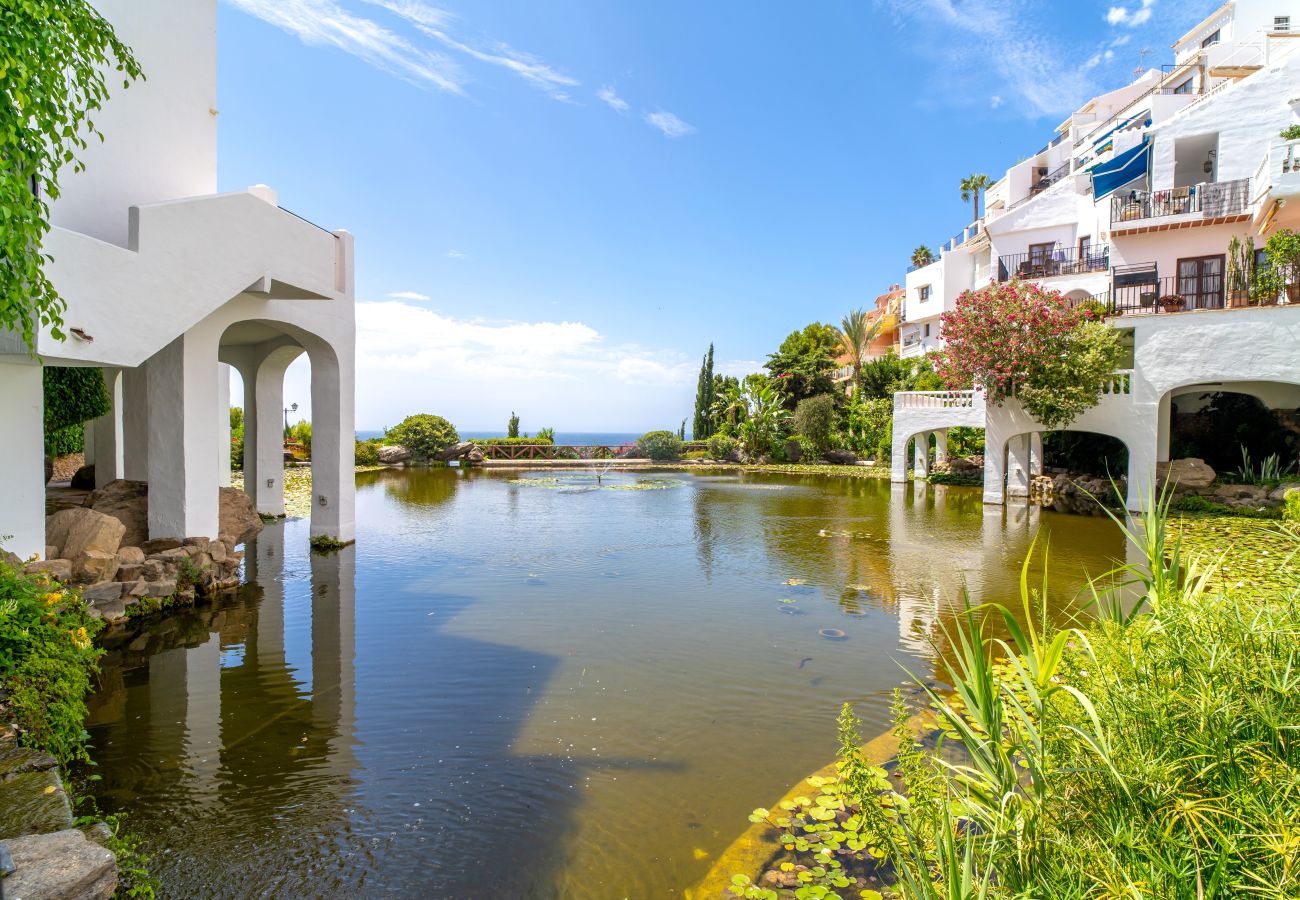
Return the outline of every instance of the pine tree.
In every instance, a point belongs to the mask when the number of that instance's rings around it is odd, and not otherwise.
[[[711,437],[715,429],[711,412],[715,398],[714,389],[714,348],[712,342],[709,347],[706,359],[706,367],[702,376],[704,399],[701,416],[703,429],[695,434],[696,439]]]

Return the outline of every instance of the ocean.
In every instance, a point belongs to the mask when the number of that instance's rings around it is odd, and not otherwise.
[[[642,433],[565,432],[557,430],[554,440],[556,444],[576,446],[591,445],[602,445],[617,446],[634,442]],[[504,432],[480,431],[465,431],[460,433],[462,440],[470,441],[505,436]],[[381,436],[383,431],[357,431],[358,440],[367,440]]]

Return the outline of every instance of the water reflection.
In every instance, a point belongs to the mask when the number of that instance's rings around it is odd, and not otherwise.
[[[245,587],[229,603],[180,612],[111,633],[90,727],[104,779],[99,793],[105,807],[130,811],[133,825],[156,849],[168,896],[412,896],[584,898],[668,896],[693,882],[743,825],[748,812],[831,758],[838,705],[854,701],[870,729],[884,727],[890,690],[913,673],[931,679],[965,588],[978,600],[1013,600],[1021,560],[1035,534],[1054,531],[1052,569],[1060,588],[1053,613],[1068,617],[1084,570],[1100,571],[1123,547],[1111,523],[1018,507],[985,507],[977,490],[865,480],[782,476],[687,477],[670,490],[565,492],[509,483],[511,474],[438,469],[366,474],[358,481],[359,544],[328,557],[306,553],[306,522],[272,525],[249,547]]]

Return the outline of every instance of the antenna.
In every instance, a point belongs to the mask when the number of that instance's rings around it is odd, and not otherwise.
[[[1139,52],[1139,63],[1134,72],[1134,76],[1141,76],[1145,70],[1145,58],[1151,51],[1147,48],[1142,48]]]

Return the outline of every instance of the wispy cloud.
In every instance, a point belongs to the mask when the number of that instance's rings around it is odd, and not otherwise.
[[[670,138],[678,138],[695,133],[697,129],[682,120],[673,113],[663,110],[657,110],[652,112],[646,112],[643,116],[644,121]]]
[[[402,300],[419,301],[428,301],[432,299],[430,296],[414,291],[400,291],[390,293],[386,296]]]
[[[1140,26],[1150,20],[1154,12],[1155,0],[1141,0],[1140,5],[1131,9],[1126,6],[1113,6],[1108,9],[1105,19],[1110,25],[1122,25],[1128,27]]]
[[[306,44],[334,47],[413,84],[461,94],[466,79],[458,66],[443,55],[419,46],[370,19],[352,14],[332,0],[227,0],[231,5],[296,36]]]
[[[465,252],[455,249],[450,249],[446,252],[446,256],[449,258],[458,260],[467,258],[467,254]]]
[[[1104,51],[1096,53],[1087,59],[1083,64],[1084,71],[1097,67],[1103,63],[1107,63],[1113,60],[1115,55],[1113,50],[1108,49]]]
[[[455,37],[449,32],[449,26],[455,17],[445,11],[414,0],[365,0],[370,4],[383,8],[397,15],[413,25],[426,36],[449,48],[480,62],[506,69],[557,100],[568,101],[572,99],[568,89],[580,85],[580,81],[556,70],[534,55],[517,50],[504,42],[494,41],[486,48],[477,47]]]
[[[1001,95],[995,94],[990,97],[990,105],[992,109],[997,109],[1003,106],[1005,102],[1004,98]]]
[[[626,112],[629,108],[629,104],[618,96],[614,88],[609,86],[605,86],[597,91],[596,96],[616,111],[620,112]]]

